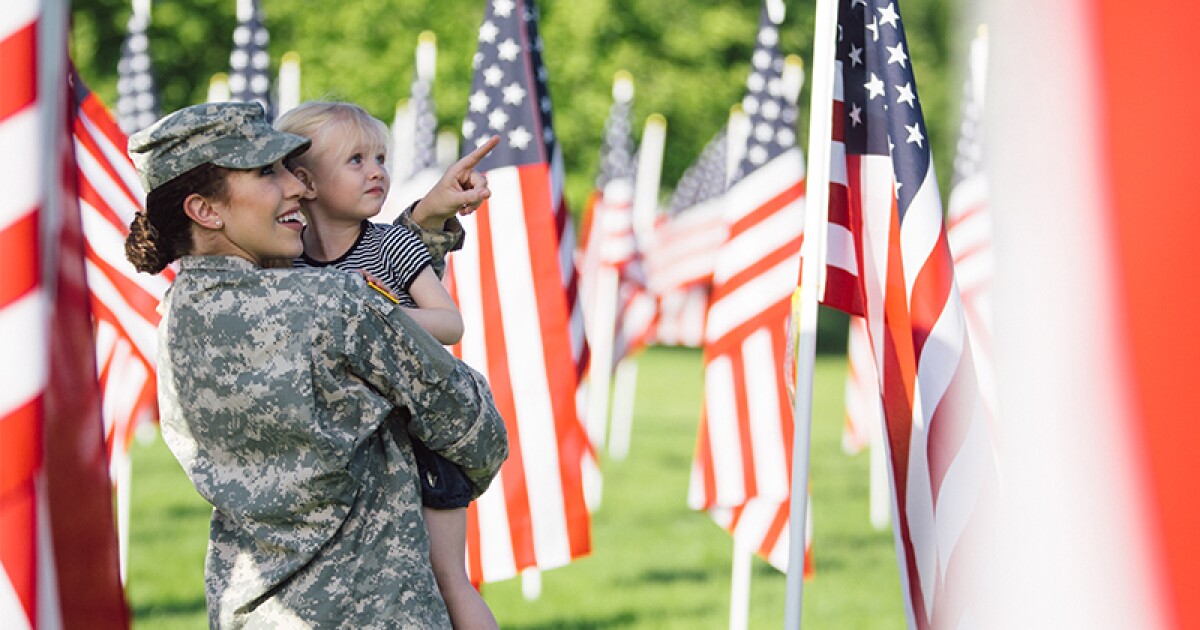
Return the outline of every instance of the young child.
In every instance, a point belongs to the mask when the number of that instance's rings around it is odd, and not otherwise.
[[[378,280],[418,324],[447,346],[458,342],[463,332],[462,316],[432,267],[428,251],[417,236],[404,227],[370,222],[381,210],[390,185],[386,162],[389,133],[385,125],[355,104],[339,102],[307,102],[287,112],[274,123],[277,129],[312,139],[312,147],[288,165],[307,189],[300,202],[309,222],[303,233],[304,254],[292,263],[298,267],[332,267],[353,272],[366,272],[369,280]],[[455,629],[498,628],[493,615],[467,577],[465,563],[466,507],[471,499],[472,487],[460,469],[412,439],[422,486],[423,511],[430,539],[431,564]]]

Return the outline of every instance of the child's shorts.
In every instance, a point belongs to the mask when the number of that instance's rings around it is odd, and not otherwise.
[[[460,467],[427,448],[421,441],[414,438],[411,440],[420,479],[423,505],[428,508],[448,510],[467,507],[472,498],[473,486]]]

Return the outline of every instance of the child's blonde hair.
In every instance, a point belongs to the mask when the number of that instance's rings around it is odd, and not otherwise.
[[[378,147],[385,152],[390,146],[390,132],[385,124],[354,103],[339,102],[311,101],[303,103],[280,116],[274,123],[276,129],[313,139],[315,149],[319,140],[318,136],[328,133],[332,124],[337,123],[350,133],[341,134],[341,146],[363,142]],[[309,165],[319,151],[308,151],[310,155],[294,158],[295,163],[302,165]]]

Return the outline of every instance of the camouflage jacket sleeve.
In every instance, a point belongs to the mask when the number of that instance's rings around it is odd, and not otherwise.
[[[406,227],[417,235],[427,247],[433,260],[432,267],[439,278],[443,277],[445,269],[445,257],[449,252],[461,249],[465,238],[465,232],[457,217],[452,217],[445,222],[442,230],[433,230],[425,228],[416,222],[412,216],[412,211],[418,202],[414,202],[395,219],[394,224]]]
[[[411,410],[408,431],[432,450],[461,467],[473,484],[476,497],[485,490],[507,457],[508,447],[506,430],[484,377],[451,354],[397,306],[371,293],[360,278],[352,277],[352,281],[362,285],[363,300],[350,302],[351,312],[347,314],[346,347],[352,370],[392,402]]]

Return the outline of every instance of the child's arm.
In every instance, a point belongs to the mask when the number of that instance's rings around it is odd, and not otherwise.
[[[464,327],[461,315],[456,305],[431,267],[426,266],[413,281],[409,288],[409,294],[418,305],[418,309],[406,309],[407,314],[444,345],[453,345],[461,339]]]

